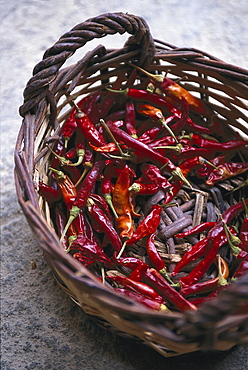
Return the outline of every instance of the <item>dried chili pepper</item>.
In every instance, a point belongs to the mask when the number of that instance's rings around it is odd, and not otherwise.
[[[218,233],[214,240],[209,239],[209,236],[208,239],[207,248],[209,248],[209,252],[205,255],[204,259],[199,262],[196,267],[195,266],[187,276],[183,276],[180,280],[180,282],[182,286],[187,285],[191,285],[197,282],[207,271],[210,266],[213,262],[216,257],[216,256],[221,245],[227,242],[227,238],[222,228],[222,231]]]
[[[235,140],[224,142],[217,142],[216,140],[212,139],[213,140],[200,136],[202,135],[196,134],[191,134],[188,136],[192,145],[196,145],[202,148],[211,149],[218,152],[233,151],[239,151],[237,150],[242,149],[247,145],[247,141],[241,140]]]
[[[196,259],[205,255],[207,251],[208,242],[208,238],[206,237],[203,239],[202,239],[195,244],[187,251],[185,253],[182,258],[176,265],[173,271],[172,272],[172,276],[174,276],[182,270],[187,264]]]
[[[53,168],[50,167],[48,168],[56,174],[56,181],[61,191],[62,195],[63,198],[68,209],[70,210],[75,200],[77,195],[77,191],[73,183],[70,178],[61,171],[59,171]]]
[[[118,216],[116,220],[116,226],[120,233],[121,238],[125,239],[130,237],[133,233],[134,227],[132,216],[132,207],[130,201],[130,193],[129,189],[133,177],[133,173],[129,166],[125,165],[118,177],[113,190],[112,199],[114,208]]]
[[[43,197],[47,202],[51,204],[52,203],[60,200],[61,198],[61,193],[59,190],[55,189],[41,181],[39,181],[39,186],[38,191],[39,195]]]
[[[95,242],[89,239],[84,235],[80,234],[77,238],[70,246],[69,250],[72,251],[76,250],[84,256],[88,257],[94,260],[94,261],[98,261],[104,263],[107,267],[112,268],[113,268],[113,264],[112,262],[99,245]]]
[[[119,253],[122,247],[122,243],[120,238],[113,226],[113,224],[109,218],[106,214],[93,200],[94,198],[90,197],[87,201],[87,207],[90,214],[93,220],[96,222],[100,229],[100,231],[104,232],[107,237],[111,243],[112,246],[114,250],[118,253]]]
[[[161,110],[160,109],[148,104],[137,104],[136,108],[138,112],[139,113],[144,114],[155,120],[155,122],[157,122],[161,123],[173,138],[176,141],[174,142],[178,142],[178,141],[174,133],[171,129],[167,124],[167,122]]]
[[[181,294],[186,297],[187,296],[191,296],[193,295],[206,293],[210,292],[219,288],[219,286],[224,286],[228,284],[227,280],[229,275],[229,270],[228,265],[224,259],[219,256],[217,259],[217,264],[219,263],[218,261],[220,261],[220,270],[219,274],[214,278],[203,282],[200,282],[186,286],[183,287],[180,291]]]
[[[212,186],[216,183],[237,175],[241,174],[247,171],[248,169],[248,163],[238,163],[232,162],[230,163],[225,163],[218,166],[217,165],[218,169],[214,169],[209,175],[206,181],[206,184]]]
[[[147,239],[145,245],[146,250],[149,258],[151,262],[153,267],[159,271],[166,268],[165,264],[160,255],[154,243],[154,239],[156,235],[156,232],[153,232]]]
[[[160,217],[162,209],[162,207],[158,205],[153,205],[152,209],[148,215],[141,221],[137,228],[133,233],[131,237],[127,240],[126,244],[129,245],[136,243],[140,239],[153,233],[157,230],[160,221]]]
[[[235,271],[232,278],[235,280],[238,279],[247,273],[248,273],[248,254],[241,262]]]
[[[96,161],[91,169],[87,175],[84,179],[79,189],[78,190],[77,195],[74,201],[70,210],[70,213],[69,218],[64,230],[64,234],[66,233],[69,226],[72,222],[78,215],[80,211],[85,205],[88,198],[92,192],[94,188],[96,182],[105,164],[105,161]]]
[[[114,281],[119,283],[125,287],[127,287],[139,293],[156,300],[159,302],[163,303],[164,299],[161,297],[159,293],[150,286],[144,283],[136,281],[124,276],[109,276],[107,277]]]
[[[195,310],[198,308],[197,307],[188,301],[176,290],[175,290],[157,270],[153,268],[149,268],[151,269],[147,269],[144,273],[144,281],[152,287],[163,297],[165,301],[170,301],[179,311],[183,312],[187,310]]]
[[[84,265],[82,266],[89,268],[95,265],[95,260],[90,257],[85,256],[81,253],[79,252],[77,252],[73,254],[72,257],[77,260],[81,263]]]
[[[153,310],[160,311],[169,311],[165,304],[159,302],[144,295],[124,288],[115,288],[115,291],[128,297],[140,303]]]
[[[136,194],[136,193],[144,195],[148,195],[155,194],[159,189],[159,188],[156,184],[152,183],[145,184],[136,182],[135,182],[129,187],[129,191],[132,193]]]
[[[167,179],[167,178],[162,175],[159,168],[156,166],[152,164],[146,163],[147,164],[142,164],[140,167],[141,172],[150,180],[150,182],[156,185],[165,191],[169,189],[171,185]],[[136,181],[136,182],[140,182],[138,178]]]
[[[136,269],[138,266],[145,265],[148,269],[148,265],[144,263],[141,259],[134,257],[121,257],[117,258],[115,251],[112,257],[113,262],[118,266],[119,265],[126,267],[132,270],[132,271]]]
[[[126,102],[125,109],[126,109],[125,120],[125,126],[127,133],[134,137],[134,138],[138,138],[137,131],[137,130],[135,127],[135,117],[136,113],[134,104],[132,100],[130,99],[129,98]]]
[[[203,232],[208,231],[217,223],[215,222],[205,222],[198,225],[197,225],[189,230],[182,233],[176,234],[175,237],[178,238],[184,238],[190,235],[192,235]]]
[[[76,112],[75,117],[78,127],[82,133],[85,138],[91,143],[96,146],[103,146],[107,144],[106,140],[104,138],[96,128],[94,124],[91,122],[89,118],[85,113],[78,109],[77,114]]]
[[[239,237],[241,241],[242,245],[242,249],[248,252],[248,217],[246,217],[243,221],[240,230]]]

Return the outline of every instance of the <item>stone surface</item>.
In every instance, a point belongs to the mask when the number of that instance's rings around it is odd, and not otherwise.
[[[240,346],[224,353],[209,354],[166,359],[151,349],[118,337],[100,328],[72,302],[56,284],[49,268],[45,262],[16,200],[13,172],[13,152],[16,139],[21,123],[17,110],[22,103],[22,92],[36,63],[40,61],[45,50],[49,47],[64,33],[82,21],[102,13],[117,11],[128,12],[144,17],[148,23],[154,37],[178,46],[199,48],[227,62],[247,68],[248,37],[247,17],[248,13],[248,0],[190,0],[130,0],[118,0],[94,2],[87,0],[13,0],[9,1],[1,0],[0,4],[1,24],[1,67],[1,107],[0,111],[1,127],[1,262],[2,283],[1,306],[2,346],[2,370],[33,369],[84,369],[153,370],[166,368],[175,369],[227,370],[232,369],[244,370],[248,368],[247,346]],[[125,36],[109,36],[100,42],[107,46],[119,47],[126,40]],[[100,41],[87,44],[83,52],[91,49]],[[36,264],[36,269],[30,268],[33,260]],[[73,57],[71,62],[78,59]]]

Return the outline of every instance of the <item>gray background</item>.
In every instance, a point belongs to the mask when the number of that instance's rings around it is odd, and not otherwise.
[[[227,62],[247,68],[248,42],[248,0],[130,0],[102,0],[98,1],[66,0],[62,1],[50,0],[0,0],[1,29],[1,52],[0,56],[1,100],[0,116],[1,120],[1,225],[2,319],[2,369],[8,370],[27,369],[116,369],[120,370],[145,369],[153,370],[167,368],[172,369],[199,369],[224,370],[233,369],[242,370],[248,368],[247,346],[237,347],[228,352],[166,359],[151,349],[118,337],[100,328],[75,305],[56,284],[29,229],[16,200],[13,176],[13,151],[21,120],[17,111],[22,102],[22,92],[28,80],[31,76],[33,67],[40,61],[45,50],[49,47],[64,33],[90,17],[107,12],[119,11],[132,13],[144,17],[148,23],[154,37],[182,47],[195,47],[212,54]],[[107,46],[119,47],[125,40],[127,36],[109,36],[105,39],[97,40],[96,43],[103,43]],[[36,261],[37,269],[31,269],[31,261]],[[89,43],[83,51],[92,49],[93,44]]]

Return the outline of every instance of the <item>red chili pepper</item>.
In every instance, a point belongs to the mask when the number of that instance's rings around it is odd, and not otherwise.
[[[225,163],[218,166],[218,169],[214,169],[209,175],[209,176],[206,181],[206,184],[212,186],[216,183],[237,175],[241,174],[247,171],[248,169],[248,163],[237,163],[231,162],[233,163]]]
[[[102,249],[97,243],[90,240],[84,235],[80,234],[77,238],[70,246],[70,251],[72,251],[76,250],[82,254],[82,255],[90,258],[94,260],[94,261],[98,261],[104,263],[107,267],[112,268],[113,268],[113,264],[109,257],[104,253]]]
[[[171,185],[167,179],[161,174],[160,169],[156,166],[152,164],[146,163],[147,164],[142,164],[140,168],[143,174],[154,184],[165,191],[168,190]],[[139,182],[137,179],[136,182]]]
[[[124,257],[116,258],[116,253],[114,252],[112,259],[115,265],[120,265],[128,268],[132,270],[132,271],[136,269],[137,267],[143,265],[141,266],[146,265],[148,269],[148,265],[144,263],[141,259],[134,257]]]
[[[145,247],[149,258],[154,268],[159,271],[165,268],[165,264],[160,255],[154,243],[154,239],[156,234],[156,232],[155,232],[149,236],[146,241]]]
[[[115,143],[114,142],[110,142],[105,145],[98,147],[100,146],[96,146],[90,143],[89,144],[92,149],[97,152],[104,153],[113,153],[118,151],[118,149]]]
[[[167,204],[171,202],[171,201],[176,195],[181,188],[183,184],[183,182],[178,180],[173,180],[175,181],[171,182],[170,189],[165,194],[165,196],[163,200],[163,204]]]
[[[64,122],[61,130],[61,134],[64,141],[65,148],[67,148],[67,146],[68,142],[74,133],[77,127],[77,123],[75,117],[76,112],[76,108],[73,108],[70,114],[66,120]],[[77,105],[81,110],[85,112],[85,114],[89,114],[93,107],[93,105],[103,92],[96,92],[98,93],[93,93],[88,95],[82,99],[80,101]]]
[[[80,211],[85,205],[88,198],[93,191],[94,188],[97,180],[105,164],[105,161],[96,161],[91,169],[87,175],[84,179],[79,189],[78,190],[76,198],[74,201],[70,210],[70,213],[68,221],[64,230],[64,234],[66,233],[69,226],[78,215]]]
[[[135,119],[136,113],[134,104],[132,100],[128,99],[126,102],[126,106],[125,122],[125,126],[127,133],[134,137],[134,138],[138,138],[137,134],[137,130],[135,127]]]
[[[105,199],[101,195],[94,193],[93,192],[90,196],[91,199],[104,211],[110,220],[112,220],[112,216],[109,209],[108,205]]]
[[[188,301],[177,291],[167,282],[165,278],[161,276],[159,272],[153,268],[152,268],[145,270],[144,277],[144,281],[152,287],[163,297],[165,301],[169,300],[179,311],[183,312],[189,310],[195,310],[198,308],[197,307]]]
[[[85,234],[85,217],[83,212],[81,211],[80,211],[77,217],[73,220],[72,224],[75,228],[77,235],[81,234]]]
[[[107,143],[102,134],[97,130],[95,126],[90,120],[86,114],[79,110],[78,110],[75,116],[76,121],[79,129],[80,129],[87,141],[96,146],[103,146],[107,144]]]
[[[185,238],[187,236],[192,235],[203,232],[208,231],[217,223],[215,222],[205,222],[196,226],[185,232],[176,234],[175,237],[178,238]]]
[[[241,262],[235,271],[233,275],[234,280],[235,279],[238,279],[247,273],[248,273],[248,254]]]
[[[140,136],[139,135],[139,140],[148,145],[152,143],[160,132],[161,132],[161,128],[159,127],[154,126],[146,131]],[[174,144],[174,139],[170,136],[168,136],[169,139],[167,140],[172,140]]]
[[[240,230],[239,237],[242,243],[242,249],[248,252],[248,217],[246,217],[243,221]]]
[[[155,299],[159,302],[163,303],[163,299],[157,291],[155,290],[150,286],[144,283],[135,281],[127,277],[121,276],[109,276],[107,277],[114,281],[119,283],[125,287],[127,287],[137,292],[153,299]]]
[[[221,233],[220,231],[214,240],[209,240],[208,238],[208,243],[206,247],[210,249],[204,258],[204,259],[199,262],[196,267],[192,269],[190,273],[186,276],[183,276],[180,280],[180,284],[181,282],[182,286],[187,285],[191,285],[195,283],[206,273],[210,266],[213,262],[221,245],[222,244],[227,242],[227,238],[223,229]]]
[[[140,223],[137,228],[133,233],[130,239],[127,240],[126,244],[129,245],[136,243],[140,239],[153,233],[157,230],[160,221],[160,217],[162,209],[160,205],[157,205],[153,206],[151,211]]]
[[[61,192],[44,183],[41,181],[39,181],[39,186],[38,191],[39,195],[43,197],[48,203],[52,203],[60,200],[61,198]]]
[[[167,307],[163,303],[159,303],[159,302],[153,299],[146,297],[146,296],[136,292],[123,288],[115,288],[115,291],[128,297],[140,303],[153,310],[160,311],[168,311]]]
[[[75,259],[77,259],[81,264],[82,262],[83,266],[89,268],[95,265],[95,260],[89,257],[85,256],[81,253],[77,252],[78,253],[74,253],[72,257]]]
[[[91,197],[90,197],[87,202],[88,202],[88,211],[89,211],[92,218],[97,224],[102,232],[104,232],[107,237],[111,243],[112,246],[114,250],[118,253],[119,253],[122,247],[122,243],[120,238],[115,229],[113,226],[113,224],[109,218],[106,214],[106,212],[101,209],[97,204],[93,202]]]
[[[143,264],[138,265],[132,272],[129,277],[131,279],[138,282],[142,282],[143,276],[144,276],[144,272],[149,268],[149,265],[145,263],[141,263]]]
[[[201,135],[194,134],[190,135],[189,134],[190,140],[192,145],[196,145],[200,147],[201,148],[211,149],[215,151],[221,152],[228,151],[239,151],[237,150],[242,149],[247,145],[247,141],[243,140],[236,140],[224,142],[216,142],[216,140],[212,140],[207,138],[202,137]]]
[[[66,205],[69,210],[71,209],[77,195],[77,191],[73,183],[67,175],[66,175],[61,171],[59,171],[53,168],[50,167],[48,168],[56,174],[56,181],[61,191],[62,195],[63,198]]]
[[[180,291],[181,294],[186,297],[186,296],[190,296],[198,294],[202,294],[210,292],[214,290],[218,289],[219,286],[228,285],[227,281],[229,274],[229,270],[228,265],[224,259],[219,256],[217,259],[218,260],[214,263],[218,264],[218,261],[220,261],[220,273],[214,278],[203,282],[199,282],[188,286],[184,286]]]
[[[129,188],[129,191],[132,193],[136,194],[136,193],[144,195],[148,195],[155,194],[159,189],[159,188],[156,184],[152,183],[146,184],[134,182]]]
[[[176,265],[173,271],[172,272],[172,276],[174,276],[182,270],[187,264],[196,259],[203,256],[207,253],[208,239],[206,236],[204,239],[202,239],[195,244],[186,252],[185,253],[182,258]]]

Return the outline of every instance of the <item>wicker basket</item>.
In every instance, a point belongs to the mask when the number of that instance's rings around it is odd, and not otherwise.
[[[248,301],[248,275],[244,276],[221,293],[218,298],[206,303],[195,312],[177,313],[158,313],[142,307],[134,301],[119,295],[100,283],[92,273],[63,251],[51,222],[48,206],[37,197],[36,185],[40,177],[46,180],[50,153],[45,145],[55,141],[60,132],[60,124],[68,114],[71,107],[71,101],[97,90],[116,80],[117,76],[131,67],[124,62],[132,62],[150,71],[169,71],[174,78],[186,78],[183,86],[197,96],[208,101],[226,127],[226,138],[236,137],[237,128],[240,134],[248,135],[248,110],[247,106],[248,86],[248,71],[225,63],[218,59],[199,50],[176,47],[152,38],[146,23],[142,18],[133,15],[120,13],[111,13],[98,16],[79,24],[63,36],[45,53],[42,61],[35,66],[33,74],[24,91],[24,102],[20,109],[23,122],[18,136],[15,153],[15,179],[18,198],[20,205],[44,255],[62,289],[89,314],[106,327],[131,338],[142,340],[166,357],[184,354],[198,351],[227,350],[235,345],[248,342],[248,314],[232,315],[233,310]],[[123,48],[107,50],[101,45],[88,53],[74,65],[60,69],[67,59],[78,49],[92,39],[124,32],[131,34]],[[130,85],[130,79],[124,87]]]

